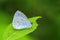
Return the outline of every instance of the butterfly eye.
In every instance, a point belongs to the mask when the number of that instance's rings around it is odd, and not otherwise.
[[[31,24],[33,24],[32,22]]]

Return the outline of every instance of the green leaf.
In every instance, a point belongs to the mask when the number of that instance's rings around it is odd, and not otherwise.
[[[15,40],[37,40],[35,38],[31,37],[28,35],[21,38]]]
[[[29,19],[32,24],[32,28],[27,29],[17,30],[12,27],[12,23],[9,25],[8,25],[3,34],[3,40],[15,40],[24,36],[32,32],[36,29],[38,25],[36,21],[38,18],[41,18],[41,16],[37,16],[39,17],[35,17],[29,18]]]

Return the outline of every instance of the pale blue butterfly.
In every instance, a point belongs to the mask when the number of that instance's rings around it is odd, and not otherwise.
[[[26,14],[22,14],[24,13],[22,12],[18,10],[17,10],[14,15],[13,22],[12,22],[14,30],[15,29],[20,29],[31,28],[32,25],[28,19],[25,15]]]

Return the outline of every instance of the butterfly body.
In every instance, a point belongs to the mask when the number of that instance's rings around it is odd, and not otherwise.
[[[13,24],[12,22],[13,26],[13,28],[16,29],[20,29],[31,28],[32,25],[31,24],[27,17],[26,18],[25,13],[24,15],[21,11],[17,10],[15,13],[13,20]]]

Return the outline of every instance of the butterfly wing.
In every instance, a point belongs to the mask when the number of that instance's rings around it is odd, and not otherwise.
[[[13,20],[13,24],[12,22],[14,29],[19,29],[30,28],[32,26],[29,20],[28,19],[21,11],[17,10],[15,14]]]

